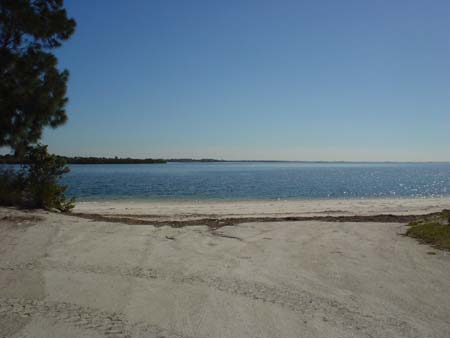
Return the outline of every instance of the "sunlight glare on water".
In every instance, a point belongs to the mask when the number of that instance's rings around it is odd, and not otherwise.
[[[104,199],[258,199],[297,199],[350,198],[403,197],[433,197],[450,195],[450,164],[404,164],[302,163],[250,163],[229,162],[225,163],[181,163],[126,165],[71,165],[71,172],[62,180],[69,185],[68,194],[81,200]]]

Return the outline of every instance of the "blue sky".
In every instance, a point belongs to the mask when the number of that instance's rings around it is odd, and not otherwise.
[[[70,69],[68,123],[63,127],[46,131],[44,141],[54,153],[67,155],[154,157],[205,157],[235,159],[450,161],[450,4],[448,0],[344,1],[298,1],[236,0],[232,1],[66,0],[66,8],[78,23],[76,34],[57,52],[61,66]]]

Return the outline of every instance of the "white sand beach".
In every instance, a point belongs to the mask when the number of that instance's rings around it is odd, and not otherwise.
[[[160,1],[0,0],[0,338],[450,338],[450,44],[450,1]]]
[[[331,215],[335,216],[344,215],[405,214],[421,214],[440,211],[446,208],[450,208],[450,198],[446,197],[439,198],[417,198],[341,199],[295,200],[254,200],[232,201],[223,200],[191,201],[138,201],[129,201],[125,200],[117,201],[106,201],[78,202],[73,212],[90,213],[98,213],[108,215],[118,215],[123,214],[135,216],[145,216],[145,218],[162,217],[177,219],[204,217],[262,217]]]
[[[418,243],[415,239],[403,236],[408,227],[402,223],[294,221],[244,223],[214,229],[203,226],[180,227],[124,224],[119,222],[104,222],[43,211],[24,212],[9,208],[0,208],[0,337],[218,337],[222,338],[249,337],[269,338],[282,337],[421,337],[446,338],[450,336],[450,254]],[[437,211],[450,206],[450,199],[430,199],[210,202],[79,202],[74,212],[125,215],[148,219],[190,219],[209,217],[222,217],[307,215],[418,214]]]

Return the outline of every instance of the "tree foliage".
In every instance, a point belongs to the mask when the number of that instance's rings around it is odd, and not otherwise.
[[[62,211],[70,210],[73,205],[72,201],[67,201],[64,194],[66,187],[58,183],[61,176],[69,171],[63,159],[47,152],[47,146],[35,145],[41,137],[43,128],[47,126],[56,127],[64,123],[67,119],[65,108],[67,101],[66,95],[68,76],[68,70],[60,71],[57,67],[57,59],[51,50],[58,47],[73,34],[76,25],[74,20],[68,17],[63,5],[63,0],[0,0],[0,147],[10,147],[22,163],[21,170],[0,170],[0,204],[35,208],[58,209]]]
[[[30,207],[50,209],[53,208],[63,211],[69,211],[73,206],[73,200],[67,201],[64,193],[68,187],[58,183],[63,175],[70,171],[66,164],[65,160],[60,157],[53,154],[49,154],[45,145],[38,145],[29,149],[26,154],[25,159],[30,164],[23,167],[21,174],[24,178],[25,184],[25,198],[28,202]]]
[[[73,34],[76,24],[74,20],[68,17],[63,5],[63,0],[0,0],[0,147],[7,146],[18,152],[24,150],[29,144],[36,143],[41,137],[43,128],[47,126],[56,127],[64,123],[67,119],[65,108],[68,101],[66,97],[67,82],[69,74],[67,70],[60,71],[57,67],[57,59],[50,51],[58,47]]]
[[[9,170],[0,172],[0,204],[32,208],[55,209],[62,211],[69,211],[73,206],[74,199],[67,200],[64,193],[68,186],[60,185],[59,181],[63,175],[70,171],[63,158],[47,153],[47,145],[38,145],[31,147],[26,151],[25,160],[30,164],[23,164],[19,170]]]

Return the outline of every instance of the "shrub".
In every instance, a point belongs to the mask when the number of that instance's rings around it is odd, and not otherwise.
[[[70,170],[63,159],[53,154],[49,154],[45,145],[37,145],[28,149],[24,157],[24,163],[27,163],[18,171],[7,170],[2,172],[0,176],[0,203],[3,205],[13,205],[28,208],[33,208],[56,209],[64,212],[69,211],[73,208],[74,199],[67,200],[65,196],[66,186],[59,183],[59,179]]]
[[[21,172],[16,172],[13,170],[8,169],[0,171],[0,205],[9,206],[20,205],[22,200],[22,193],[25,187],[24,180],[23,176]]]

